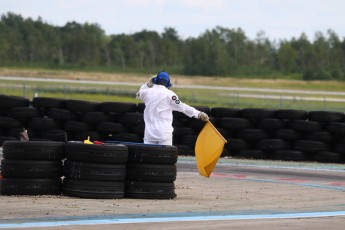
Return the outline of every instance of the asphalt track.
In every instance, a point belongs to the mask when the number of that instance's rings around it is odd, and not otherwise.
[[[76,215],[64,214],[44,216],[42,206],[39,213],[33,214],[29,211],[35,212],[35,206],[20,207],[27,208],[26,212],[14,214],[19,207],[14,203],[10,207],[11,197],[0,195],[0,229],[15,229],[19,228],[36,229],[95,229],[97,225],[103,229],[222,229],[233,227],[240,229],[254,228],[258,223],[262,228],[297,229],[303,228],[322,229],[329,225],[330,229],[343,229],[345,222],[345,165],[339,164],[298,163],[294,162],[262,161],[231,159],[221,159],[210,178],[204,178],[198,175],[194,157],[180,157],[177,164],[178,170],[178,178],[176,182],[178,196],[175,201],[186,199],[180,203],[176,202],[175,206],[165,207],[166,211],[158,211],[157,207],[152,207],[151,212],[143,213],[134,208],[118,214],[101,214],[95,211],[78,214],[78,210],[74,211]],[[224,197],[224,204],[230,201],[225,199],[227,195],[233,200],[243,199],[246,192],[255,194],[244,203],[253,207],[243,207],[233,201],[233,206],[223,205],[220,199],[207,204],[208,209],[201,205],[202,200],[213,199],[215,194]],[[288,204],[279,203],[279,199],[268,205],[269,197],[265,197],[255,192],[266,189],[271,191],[272,196],[283,197],[292,201]],[[232,183],[230,189],[237,187],[237,191],[233,191],[234,195],[229,196],[228,191],[221,186],[227,187],[227,183]],[[303,196],[306,188],[310,194],[310,198],[298,200],[298,195]],[[145,203],[147,210],[151,209],[150,204],[160,206],[159,201],[153,201],[153,203]],[[34,197],[19,197],[21,203],[26,202]],[[283,194],[285,189],[291,191],[291,198]],[[90,200],[78,199],[73,201],[80,203],[90,202]],[[67,201],[56,197],[51,197],[61,203]],[[329,199],[335,202],[322,203],[322,199]],[[257,199],[268,199],[264,202],[258,203]],[[138,205],[142,205],[140,200],[136,200]],[[192,189],[183,190],[189,185]],[[206,192],[207,187],[213,191]],[[193,196],[190,192],[195,193],[195,201]],[[285,228],[281,226],[289,226],[293,228]],[[41,198],[35,198],[36,203]],[[163,200],[161,205],[166,205]],[[191,186],[195,186],[194,192]],[[6,210],[1,208],[6,206]]]

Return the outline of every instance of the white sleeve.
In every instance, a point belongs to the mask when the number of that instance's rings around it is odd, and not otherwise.
[[[196,110],[195,108],[184,103],[180,101],[176,95],[174,95],[168,100],[170,100],[169,103],[171,107],[174,111],[182,112],[183,113],[189,117],[193,117],[198,118],[200,111]]]
[[[142,97],[141,91],[144,89],[148,89],[149,88],[147,84],[148,83],[144,83],[140,88],[138,92],[136,94],[136,99],[138,99],[142,100],[142,98],[141,95]]]

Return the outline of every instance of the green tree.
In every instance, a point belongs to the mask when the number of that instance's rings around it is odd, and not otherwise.
[[[162,32],[161,44],[161,48],[159,54],[159,56],[160,64],[165,67],[166,66],[177,66],[181,63],[182,57],[181,53],[182,51],[182,42],[179,37],[176,30],[173,28],[165,28],[163,34]]]
[[[77,64],[81,67],[88,65],[98,65],[102,64],[103,56],[102,50],[104,50],[106,45],[104,31],[96,24],[89,24],[87,23],[83,25],[75,22],[70,22],[65,25],[61,30],[62,42],[62,48],[65,59],[67,63],[73,64]]]
[[[283,42],[285,41],[281,42],[280,47],[278,51],[278,56],[277,54],[280,70],[286,73],[290,73],[294,71],[295,71],[296,65],[296,51],[294,50],[289,42]]]

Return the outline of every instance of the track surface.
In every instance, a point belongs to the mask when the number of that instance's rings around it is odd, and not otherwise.
[[[25,197],[21,196],[16,197],[0,196],[0,228],[9,229],[17,228],[38,229],[93,229],[97,228],[108,229],[227,229],[250,229],[254,228],[263,229],[343,229],[345,222],[345,165],[264,161],[229,159],[221,159],[210,178],[205,178],[198,175],[194,157],[180,157],[178,164],[178,175],[175,184],[178,197],[173,200],[141,200],[131,199],[109,200],[82,199],[60,196]]]

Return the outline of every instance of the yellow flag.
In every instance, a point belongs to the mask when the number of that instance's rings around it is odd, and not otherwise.
[[[209,120],[203,128],[199,134],[196,142],[195,149],[195,154],[197,165],[199,172],[199,174],[206,177],[210,176],[224,148],[224,144],[228,142],[224,138],[213,125]]]

